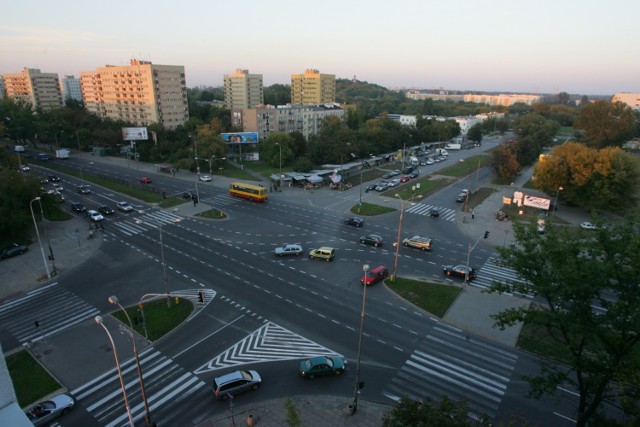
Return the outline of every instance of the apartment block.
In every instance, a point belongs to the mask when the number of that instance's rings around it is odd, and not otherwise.
[[[335,75],[331,74],[321,74],[318,70],[308,69],[302,74],[295,74],[291,75],[291,103],[301,105],[315,105],[335,102],[336,85],[335,80]]]
[[[21,73],[3,74],[6,93],[7,97],[27,102],[35,109],[39,108],[45,111],[63,107],[62,97],[57,73],[43,73],[38,69],[30,69],[25,67]]]
[[[261,106],[256,108],[242,109],[232,109],[232,125],[246,132],[257,132],[260,139],[269,137],[272,132],[282,132],[286,133],[299,132],[307,139],[312,135],[318,134],[322,128],[323,122],[326,118],[334,116],[344,121],[344,110],[339,104],[331,103],[330,104],[308,105]]]
[[[63,99],[66,105],[67,99],[72,99],[79,102],[82,102],[82,93],[81,88],[80,79],[68,75],[63,77],[60,81],[61,90]]]
[[[264,104],[263,83],[263,76],[260,74],[250,74],[247,70],[237,69],[234,74],[224,74],[224,104],[226,109],[233,109],[252,108]]]
[[[483,94],[464,94],[464,101],[467,102],[481,103],[494,106],[498,105],[503,106],[510,106],[516,103],[523,103],[528,105],[532,105],[543,101],[543,95],[517,94],[501,94],[497,95]]]
[[[428,93],[416,91],[409,91],[405,93],[405,94],[408,99],[417,100],[422,100],[431,99],[435,101],[439,101],[458,102],[464,101],[464,94],[448,94],[432,93]]]
[[[620,92],[612,96],[611,102],[619,102],[623,103],[627,105],[635,111],[640,111],[640,93]]]
[[[83,99],[87,110],[101,117],[124,121],[140,127],[158,123],[169,129],[174,129],[186,122],[189,117],[187,98],[185,70],[183,66],[161,65],[133,59],[128,66],[116,66],[108,65],[94,71],[80,72],[80,79]]]

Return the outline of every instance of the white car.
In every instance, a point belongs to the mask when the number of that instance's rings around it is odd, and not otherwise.
[[[126,201],[122,201],[117,203],[117,209],[124,212],[129,212],[133,211],[133,207],[127,202]]]
[[[63,187],[60,184],[54,183],[52,184],[51,184],[53,189],[56,191],[61,192],[63,191]]]
[[[388,185],[390,187],[395,187],[399,185],[400,183],[400,179],[394,179],[390,181]]]
[[[597,228],[597,226],[590,222],[582,222],[580,225],[581,228],[587,230],[596,230]]]
[[[207,182],[211,182],[212,179],[211,176],[207,175],[204,175],[200,176],[200,181]]]
[[[97,211],[93,210],[89,210],[87,213],[87,214],[89,218],[92,222],[99,222],[104,220],[104,217]]]
[[[303,250],[301,245],[297,244],[288,244],[281,247],[277,247],[275,250],[275,255],[280,256],[288,256],[290,255],[297,256],[303,253]]]
[[[57,418],[68,413],[74,407],[75,403],[73,399],[69,396],[63,394],[54,397],[49,400],[41,402],[29,408],[25,412],[25,414],[35,427],[46,425]]]
[[[25,172],[31,171],[30,170],[29,166],[25,165],[21,165],[20,167],[20,171]]]

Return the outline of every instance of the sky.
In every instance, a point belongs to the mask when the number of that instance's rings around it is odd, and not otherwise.
[[[640,0],[483,0],[400,0],[396,2],[377,0],[322,0],[313,2],[302,0],[225,0],[111,0],[107,1],[34,0],[6,2],[0,12],[0,74],[20,72],[26,67],[48,72],[79,77],[80,71],[92,71],[107,65],[128,65],[131,59],[147,60],[156,64],[185,66],[188,87],[223,85],[223,75],[233,73],[239,68],[263,76],[264,85],[290,84],[290,76],[312,69],[341,78],[353,78],[392,89],[403,88],[463,90],[533,93],[567,93],[582,95],[610,95],[617,92],[640,92],[640,38],[637,31],[640,14]]]

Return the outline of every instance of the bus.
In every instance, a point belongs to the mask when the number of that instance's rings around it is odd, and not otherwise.
[[[233,197],[238,197],[258,202],[263,202],[268,200],[268,191],[264,186],[238,182],[232,182],[229,187],[230,195]]]

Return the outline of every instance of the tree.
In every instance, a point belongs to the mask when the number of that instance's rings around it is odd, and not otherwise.
[[[474,421],[469,417],[467,403],[454,401],[444,396],[438,404],[430,399],[420,402],[405,398],[402,398],[397,406],[390,412],[384,415],[383,422],[383,427],[402,427],[406,426],[419,427],[479,427],[492,425],[484,418],[479,421]]]
[[[483,136],[483,124],[481,123],[477,123],[471,127],[467,133],[467,135],[468,139],[477,143],[481,143]]]
[[[512,182],[514,178],[521,168],[517,160],[514,150],[514,143],[510,144],[499,145],[493,152],[492,157],[492,166],[495,171],[499,181],[507,183]]]
[[[636,123],[638,119],[634,111],[627,105],[619,102],[611,103],[604,101],[595,101],[597,102],[587,104],[580,109],[578,117],[574,123],[574,127],[580,131],[582,137],[589,146],[593,148],[602,148],[608,146],[620,146],[633,135],[636,128]]]
[[[538,233],[534,224],[529,225],[513,222],[516,244],[509,247],[498,247],[501,265],[514,269],[522,281],[494,282],[489,292],[530,295],[539,302],[503,311],[493,316],[497,326],[503,328],[525,320],[529,328],[534,328],[536,337],[545,337],[544,347],[557,349],[555,356],[563,365],[541,357],[541,372],[526,378],[531,386],[531,396],[538,398],[559,393],[560,387],[573,389],[579,394],[576,411],[576,426],[583,427],[596,418],[606,419],[602,404],[609,402],[617,406],[622,400],[629,425],[639,425],[638,401],[632,399],[640,384],[637,374],[640,370],[640,285],[640,216],[635,216],[609,227],[600,227],[597,231],[573,230],[548,224],[544,236]],[[595,217],[594,222],[601,226],[601,221]],[[594,305],[600,306],[603,310],[595,310]]]
[[[561,92],[556,95],[556,101],[558,104],[562,104],[564,105],[568,104],[570,99],[570,95],[566,92]]]

